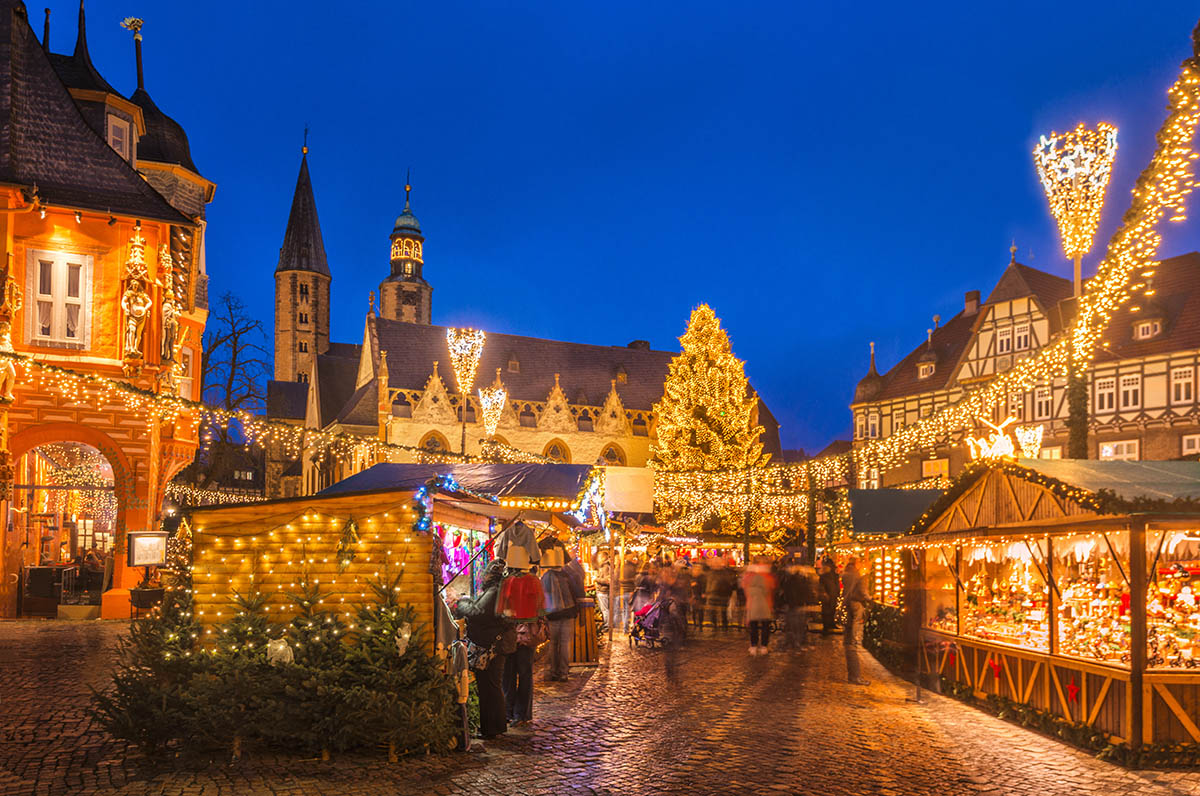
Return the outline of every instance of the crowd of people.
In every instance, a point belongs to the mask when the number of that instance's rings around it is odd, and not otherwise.
[[[640,556],[631,550],[615,564],[603,551],[592,561],[596,599],[605,624],[623,632],[637,632],[642,621],[656,607],[664,645],[674,649],[683,644],[689,633],[748,632],[750,656],[766,656],[777,631],[776,649],[800,651],[811,649],[811,625],[817,621],[824,636],[836,632],[839,603],[848,680],[863,686],[859,657],[867,592],[854,558],[849,559],[840,573],[832,559],[823,559],[819,572],[798,553],[776,558],[758,556],[742,568],[731,557],[713,556],[697,559]],[[479,596],[457,600],[455,614],[465,619],[469,666],[475,672],[480,708],[480,733],[486,740],[533,720],[533,670],[535,651],[548,645],[547,682],[568,680],[572,639],[580,602],[585,596],[584,568],[558,540],[548,539],[539,542],[518,533],[505,537],[497,558],[487,566]]]
[[[774,630],[783,631],[778,646],[789,651],[810,649],[810,622],[819,619],[822,635],[836,632],[838,604],[843,604],[843,639],[846,650],[848,680],[863,685],[858,658],[867,593],[854,558],[849,559],[840,575],[832,559],[823,559],[820,572],[805,562],[803,554],[790,554],[777,558],[759,556],[740,568],[732,557],[716,555],[693,560],[660,555],[646,558],[631,550],[615,566],[606,553],[598,553],[595,563],[597,601],[606,624],[628,633],[652,605],[660,605],[668,643],[685,638],[688,629],[728,633],[731,628],[749,633],[749,655],[767,655]]]

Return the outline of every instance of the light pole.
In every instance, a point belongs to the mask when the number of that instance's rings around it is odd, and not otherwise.
[[[1091,249],[1098,226],[1117,147],[1117,127],[1103,121],[1093,130],[1081,123],[1071,132],[1041,137],[1033,152],[1036,167],[1049,202],[1051,212],[1059,227],[1064,252],[1073,262],[1074,315],[1079,316],[1083,295],[1081,267],[1082,257]],[[1067,390],[1068,408],[1068,457],[1080,459],[1088,458],[1087,381],[1081,369],[1089,361],[1091,352],[1082,350],[1083,338],[1078,333],[1072,342],[1068,358]]]
[[[447,339],[451,362],[461,400],[461,420],[462,424],[461,453],[466,456],[466,408],[472,391],[486,336],[483,330],[447,328]]]

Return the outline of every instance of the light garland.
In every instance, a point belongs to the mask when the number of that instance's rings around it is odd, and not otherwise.
[[[1052,132],[1049,137],[1043,135],[1033,151],[1035,164],[1054,217],[1061,232],[1063,249],[1069,258],[1081,257],[1089,251],[1099,224],[1105,191],[1110,179],[1117,148],[1117,127],[1103,121],[1093,131],[1081,123],[1071,132],[1060,134]]]
[[[855,464],[861,479],[871,469],[887,470],[903,463],[914,451],[933,448],[969,426],[973,418],[988,413],[1008,400],[1009,394],[1026,391],[1072,372],[1085,372],[1089,367],[1101,337],[1116,311],[1147,284],[1138,280],[1151,277],[1162,238],[1156,227],[1166,218],[1176,223],[1186,218],[1186,200],[1194,188],[1192,144],[1200,117],[1200,58],[1195,55],[1183,62],[1181,75],[1168,91],[1168,115],[1157,136],[1158,148],[1133,189],[1131,205],[1109,243],[1108,252],[1081,298],[1076,324],[1060,338],[959,400],[883,439],[869,441],[855,451]]]
[[[173,481],[167,483],[165,487],[165,493],[167,497],[177,502],[191,506],[208,505],[216,505],[234,503],[261,502],[267,500],[265,496],[251,494],[199,488],[188,484]]]

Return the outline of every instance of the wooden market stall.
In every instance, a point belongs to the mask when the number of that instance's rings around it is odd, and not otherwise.
[[[912,551],[920,563],[920,599],[907,609],[921,615],[920,665],[924,671],[983,698],[991,694],[1101,731],[1117,744],[1200,743],[1200,462],[1024,460],[973,464],[916,523],[912,535],[868,544],[868,550]]]
[[[442,558],[434,544],[433,522],[443,522],[477,530],[488,530],[492,505],[488,500],[451,489],[410,488],[367,492],[336,493],[193,511],[191,515],[193,538],[193,586],[196,617],[207,636],[239,610],[236,596],[265,595],[265,608],[276,621],[288,621],[297,614],[292,597],[306,579],[320,587],[324,604],[352,625],[360,607],[373,602],[370,582],[399,580],[395,586],[400,604],[412,604],[419,624],[433,629]],[[425,632],[422,640],[432,647],[433,632]]]

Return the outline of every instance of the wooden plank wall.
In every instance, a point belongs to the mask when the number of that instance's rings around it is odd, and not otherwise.
[[[321,588],[323,609],[339,614],[347,624],[356,624],[359,607],[374,603],[369,581],[399,575],[398,602],[415,606],[418,623],[425,625],[424,641],[432,646],[435,576],[431,571],[433,535],[412,530],[417,516],[411,505],[411,495],[392,495],[381,498],[316,498],[197,512],[193,515],[195,611],[207,637],[218,631],[213,629],[238,612],[234,591],[244,595],[256,592],[269,596],[266,607],[273,621],[288,622],[298,613],[288,593],[295,593],[306,577]],[[353,516],[361,539],[351,563],[339,572],[337,550],[346,520]]]

